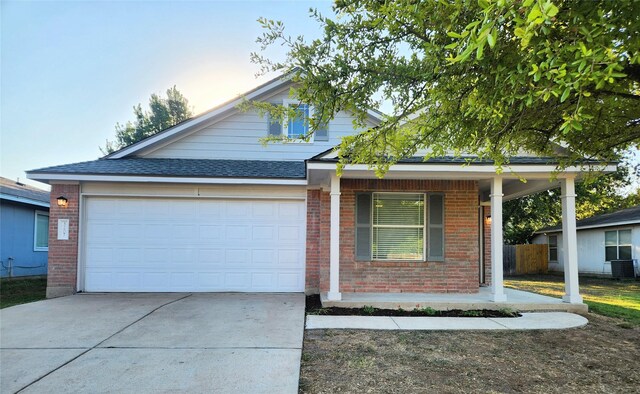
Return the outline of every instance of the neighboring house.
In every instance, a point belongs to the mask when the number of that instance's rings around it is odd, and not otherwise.
[[[611,260],[637,260],[640,256],[640,205],[610,213],[598,215],[577,221],[578,268],[580,273],[588,274],[611,275]],[[549,271],[564,271],[563,242],[562,230],[560,226],[555,226],[542,229],[536,232],[532,243],[549,244]]]
[[[75,292],[139,291],[168,292],[216,291],[325,293],[329,300],[341,299],[341,292],[405,292],[478,293],[480,285],[491,283],[495,301],[505,301],[502,283],[502,201],[563,185],[569,227],[574,222],[574,180],[582,169],[570,167],[552,182],[548,181],[556,168],[553,159],[524,155],[511,158],[510,173],[496,175],[493,163],[480,160],[466,166],[464,158],[442,157],[423,162],[421,157],[410,158],[392,167],[382,180],[367,165],[347,165],[339,177],[336,173],[337,160],[333,149],[343,137],[362,131],[354,129],[352,114],[341,112],[309,141],[263,145],[261,139],[273,134],[295,137],[308,132],[305,122],[272,123],[254,111],[240,112],[236,107],[245,99],[293,105],[306,116],[314,109],[290,99],[291,80],[287,75],[268,82],[234,100],[98,160],[39,169],[28,172],[29,178],[52,184],[52,194],[68,198],[68,206],[51,208],[51,250],[47,292],[50,298]],[[577,291],[577,275],[568,275],[568,302],[582,302]],[[375,127],[380,121],[380,112],[368,111],[367,127]],[[518,179],[527,176],[527,184]]]
[[[43,275],[47,275],[47,266],[49,223],[49,192],[39,189],[5,178],[0,177],[0,277],[9,277]]]

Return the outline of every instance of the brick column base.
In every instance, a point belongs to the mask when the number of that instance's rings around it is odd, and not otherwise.
[[[54,184],[51,189],[50,198],[49,247],[48,252],[48,269],[46,297],[52,298],[70,295],[76,293],[78,254],[79,195],[79,184]],[[69,231],[67,240],[58,240],[58,223],[59,219],[69,219]],[[67,207],[58,207],[57,202],[57,197],[64,197],[68,200]]]

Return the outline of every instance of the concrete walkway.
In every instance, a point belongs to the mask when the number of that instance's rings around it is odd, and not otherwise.
[[[304,295],[298,294],[99,294],[77,295],[11,307],[0,311],[0,393],[75,393],[80,392],[103,393],[211,392],[222,393],[297,393],[304,322]]]
[[[502,302],[492,302],[491,288],[487,287],[481,287],[478,293],[356,293],[342,292],[342,300],[336,301],[328,300],[325,292],[321,296],[322,306],[327,307],[360,308],[366,305],[382,309],[395,309],[402,308],[406,310],[411,310],[415,308],[428,307],[438,310],[449,310],[454,309],[467,310],[484,309],[497,310],[505,308],[514,310],[530,312],[549,311],[579,313],[588,313],[588,307],[585,303],[574,304],[566,303],[561,299],[513,289],[505,288],[505,293],[508,301]]]
[[[541,313],[522,313],[522,317],[516,318],[481,318],[459,317],[388,317],[307,315],[306,329],[360,329],[383,330],[532,330],[567,329],[585,326],[589,322],[586,318],[576,314],[564,312],[543,312]]]

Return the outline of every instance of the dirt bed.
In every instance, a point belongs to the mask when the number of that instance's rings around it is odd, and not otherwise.
[[[640,393],[640,327],[629,328],[615,319],[589,314],[590,324],[581,329],[544,331],[475,332],[381,331],[347,330],[306,330],[305,334],[300,383],[300,393],[468,393],[472,392],[483,393]]]

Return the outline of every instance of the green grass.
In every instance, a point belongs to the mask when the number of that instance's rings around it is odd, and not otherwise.
[[[31,278],[27,279],[4,279],[0,280],[0,309],[16,305],[42,300],[46,298],[46,278]]]
[[[640,326],[640,281],[622,281],[613,279],[580,277],[580,292],[585,302],[589,307],[590,311],[606,316],[622,319],[636,326]],[[538,275],[536,276],[512,277],[505,280],[505,286],[520,290],[529,291],[555,297],[562,297],[564,293],[564,277],[551,275],[545,276]]]

